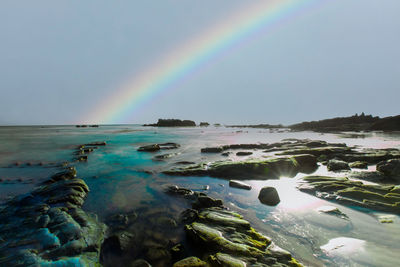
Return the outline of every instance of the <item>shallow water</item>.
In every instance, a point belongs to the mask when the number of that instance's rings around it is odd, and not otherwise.
[[[207,192],[210,196],[223,199],[226,206],[238,211],[260,231],[271,238],[276,244],[289,251],[300,261],[311,266],[395,266],[399,263],[400,247],[400,218],[392,215],[393,223],[383,225],[378,219],[379,213],[367,213],[322,200],[299,191],[295,188],[298,179],[305,174],[300,174],[293,178],[282,177],[278,180],[259,181],[255,180],[245,181],[254,187],[249,191],[229,187],[227,180],[208,177],[174,177],[162,175],[158,172],[173,167],[180,161],[207,162],[228,159],[218,154],[200,154],[200,148],[208,146],[241,143],[272,143],[287,138],[322,140],[354,146],[374,148],[400,148],[400,134],[369,133],[365,135],[341,134],[322,134],[310,132],[280,132],[256,129],[241,129],[220,127],[196,128],[151,128],[135,125],[115,125],[96,128],[78,128],[71,126],[19,127],[0,127],[0,204],[9,198],[27,192],[58,170],[58,166],[64,162],[74,160],[73,152],[78,145],[98,141],[106,141],[107,145],[99,148],[90,154],[87,162],[75,164],[79,177],[85,180],[91,190],[84,205],[85,210],[96,213],[100,219],[119,211],[138,211],[140,218],[144,218],[143,225],[157,212],[166,212],[170,214],[178,214],[187,207],[187,203],[182,202],[163,193],[163,185],[175,184],[199,191],[203,191],[205,186],[210,186]],[[258,201],[259,190],[265,185],[271,185],[277,188],[282,201],[275,207],[265,206]],[[175,142],[182,146],[177,150],[154,153],[138,152],[137,148],[143,144]],[[337,207],[348,216],[348,220],[318,212],[320,208],[325,206]],[[232,153],[228,158],[234,160],[265,157],[270,154],[257,152],[252,155],[241,158]],[[164,161],[153,161],[155,154],[180,153]],[[315,173],[334,175],[321,166]]]

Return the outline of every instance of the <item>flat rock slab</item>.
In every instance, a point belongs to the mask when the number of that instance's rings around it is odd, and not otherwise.
[[[235,180],[230,180],[229,182],[229,186],[232,187],[241,189],[250,190],[252,189],[252,186],[243,182]]]
[[[344,205],[352,207],[356,206],[374,210],[383,211],[395,214],[400,214],[400,194],[398,188],[393,185],[373,185],[365,184],[360,181],[352,181],[345,177],[312,176],[307,176],[302,179],[301,183],[298,187],[301,191],[316,195],[317,197],[338,202]]]

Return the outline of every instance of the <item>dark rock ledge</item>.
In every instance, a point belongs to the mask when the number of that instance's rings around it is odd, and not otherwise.
[[[89,189],[83,180],[76,178],[75,168],[71,167],[65,171],[54,175],[50,179],[30,193],[16,197],[5,204],[4,208],[0,212],[0,266],[99,266],[99,251],[105,232],[105,225],[99,222],[95,216],[85,212],[81,208]]]
[[[237,213],[226,209],[221,200],[211,198],[203,193],[197,193],[187,189],[174,186],[170,186],[167,192],[189,200],[195,200],[192,204],[193,208],[185,210],[181,215],[186,223],[184,228],[195,255],[185,259],[182,259],[174,264],[175,267],[184,266],[211,266],[215,267],[232,266],[258,266],[262,267],[271,266],[303,266],[292,257],[290,253],[280,248],[273,243],[271,239],[252,228],[250,223]],[[197,265],[184,265],[189,262],[197,263]]]
[[[189,176],[208,176],[224,178],[233,178],[243,180],[262,179],[277,179],[282,176],[294,177],[298,172],[310,173],[316,170],[317,166],[317,160],[315,156],[306,154],[304,155],[296,155],[289,157],[285,157],[262,160],[236,161],[237,162],[229,161],[220,161],[209,163],[203,163],[184,167],[180,167],[165,171],[163,173],[168,175]]]

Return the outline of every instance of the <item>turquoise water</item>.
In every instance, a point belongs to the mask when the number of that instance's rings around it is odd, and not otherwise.
[[[160,174],[160,171],[175,167],[178,161],[208,162],[228,159],[219,154],[213,155],[199,153],[202,147],[225,144],[244,143],[268,143],[280,141],[285,138],[314,139],[363,147],[382,148],[400,148],[400,134],[371,133],[362,137],[349,135],[322,134],[309,132],[272,132],[268,130],[252,129],[240,129],[220,127],[196,128],[151,128],[134,125],[115,125],[96,128],[78,128],[71,126],[17,127],[0,127],[0,204],[12,197],[29,191],[42,181],[58,170],[58,166],[64,162],[72,162],[75,158],[74,152],[78,145],[99,141],[107,141],[107,146],[101,146],[90,154],[87,162],[71,163],[77,168],[78,176],[85,180],[91,190],[84,205],[85,210],[96,213],[102,221],[109,215],[121,211],[137,211],[145,229],[146,220],[152,220],[155,212],[164,212],[176,217],[189,205],[162,192],[165,185],[174,184],[202,192],[208,186],[207,195],[223,199],[226,206],[243,214],[258,230],[271,237],[276,244],[288,250],[303,263],[312,266],[395,266],[399,262],[400,248],[400,220],[398,216],[392,216],[393,224],[381,224],[377,218],[378,213],[365,213],[336,204],[327,202],[298,191],[295,186],[302,173],[293,178],[283,177],[279,180],[257,181],[247,180],[254,188],[250,191],[230,188],[227,180],[205,177],[173,177]],[[260,204],[257,197],[260,188],[267,185],[276,186],[281,198],[281,203],[274,208]],[[179,149],[154,153],[138,152],[137,148],[143,144],[175,142],[181,145]],[[348,216],[350,220],[345,220],[318,212],[319,207],[332,206],[337,207]],[[153,156],[166,153],[180,153],[163,161],[154,161]],[[269,155],[261,152],[256,152],[247,158],[258,158]],[[322,165],[316,173],[327,174],[326,168]],[[183,236],[182,230],[169,235]],[[239,160],[233,153],[229,159]]]

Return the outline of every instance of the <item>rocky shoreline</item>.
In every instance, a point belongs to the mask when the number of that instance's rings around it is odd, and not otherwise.
[[[270,238],[253,228],[252,224],[238,213],[228,209],[220,199],[214,199],[207,194],[176,185],[164,186],[164,195],[180,201],[180,206],[169,209],[158,208],[143,210],[138,209],[110,214],[107,218],[100,220],[94,215],[81,208],[90,190],[84,180],[77,178],[77,172],[73,164],[84,164],[92,153],[106,145],[103,141],[76,146],[72,153],[72,161],[59,166],[63,169],[47,179],[29,193],[16,197],[5,203],[0,211],[0,265],[9,266],[43,265],[50,266],[173,266],[177,267],[188,266],[302,266],[290,253],[276,246]],[[233,144],[202,148],[199,152],[204,157],[220,155],[224,159],[197,163],[187,161],[175,163],[175,167],[161,171],[166,176],[210,176],[229,180],[229,186],[244,190],[254,190],[251,185],[245,183],[246,180],[257,180],[278,179],[283,176],[293,177],[300,173],[309,174],[299,180],[298,189],[322,199],[339,203],[365,212],[378,211],[400,215],[400,151],[396,149],[361,149],[343,144],[304,139],[287,139],[277,143],[265,144]],[[138,152],[153,155],[153,160],[167,161],[181,153],[179,144],[169,142],[145,145],[137,148]],[[262,204],[273,206],[280,202],[279,193],[274,187],[266,186],[259,191],[258,199]],[[336,174],[331,176],[308,175],[325,165],[327,170]],[[347,220],[347,216],[335,208],[326,212]],[[377,167],[374,171],[362,171],[371,167]],[[158,154],[164,150],[177,152]]]

